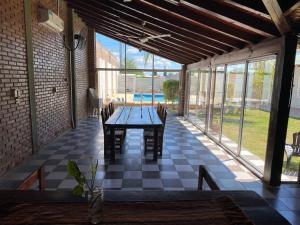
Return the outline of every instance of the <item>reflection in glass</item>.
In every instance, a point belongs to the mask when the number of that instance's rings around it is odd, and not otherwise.
[[[240,124],[240,117],[241,111],[243,90],[243,86],[245,74],[244,75],[245,69],[245,64],[230,64],[227,66],[226,83],[226,89],[224,106],[223,113],[223,118],[222,133],[221,142],[225,145],[231,150],[237,153],[238,149],[238,144]]]
[[[241,155],[258,169],[263,171],[267,143],[269,122],[273,85],[275,65],[275,60],[273,59],[268,60],[252,62],[248,64],[247,85],[246,92],[243,127],[242,136]]]
[[[177,63],[172,61],[156,55],[154,55],[154,68],[157,69],[165,69],[163,70],[170,69],[179,69],[180,71],[181,67],[181,64]]]
[[[225,75],[225,67],[223,66],[218,66],[214,72],[211,81],[211,94],[210,101],[209,116],[208,129],[208,133],[214,137],[218,140],[221,132],[221,116],[222,108],[223,94]]]
[[[210,73],[209,68],[207,68],[205,69],[200,71],[199,77],[198,96],[197,109],[198,107],[197,114],[197,119],[196,123],[200,128],[205,129],[206,118],[207,110],[208,93],[209,83]]]
[[[294,76],[292,95],[290,109],[288,124],[286,139],[286,145],[293,145],[294,141],[293,134],[300,132],[300,48],[297,51],[295,63]],[[299,175],[300,157],[296,156],[291,156],[289,164],[287,161],[287,155],[292,153],[288,153],[288,148],[285,153],[284,158],[281,181],[291,181],[295,182],[296,181],[300,182]]]
[[[126,69],[152,69],[153,65],[153,54],[147,52],[134,47],[130,46],[127,45],[126,50]],[[144,72],[136,72],[136,75],[141,77],[145,75]]]
[[[177,63],[161,57],[153,55],[153,54],[125,44],[114,40],[100,34],[96,34],[96,48],[97,68],[99,68],[97,75],[96,87],[98,96],[102,99],[104,104],[108,104],[110,102],[114,102],[117,106],[118,104],[125,105],[133,105],[137,104],[140,105],[142,101],[144,105],[152,105],[152,102],[161,103],[168,105],[170,109],[177,109],[178,102],[179,74],[177,70],[181,70],[181,65]],[[171,80],[175,82],[176,89],[173,84],[172,88],[164,90],[164,83]],[[157,72],[153,69],[160,69],[161,72]],[[173,71],[167,70],[172,69]]]
[[[199,76],[199,72],[197,71],[191,71],[190,74],[190,79],[189,84],[190,82],[189,93],[189,110],[188,115],[190,120],[194,123],[197,121],[197,114],[198,96],[198,90],[199,86],[198,82]]]

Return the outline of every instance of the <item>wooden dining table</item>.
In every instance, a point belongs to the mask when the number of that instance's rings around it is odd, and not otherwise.
[[[105,124],[110,130],[110,142],[112,145],[110,154],[110,158],[113,162],[115,159],[115,129],[121,128],[126,129],[153,129],[154,133],[154,145],[153,160],[157,162],[158,150],[158,129],[162,128],[163,124],[159,116],[155,107],[149,106],[122,106],[118,107],[105,123]]]
[[[196,225],[208,224],[213,225],[234,225],[238,224],[243,225],[289,225],[290,223],[275,210],[263,199],[256,193],[252,191],[104,191],[103,204],[103,224],[137,224],[164,224],[181,225],[183,224]],[[29,224],[66,225],[88,225],[88,206],[86,198],[77,197],[66,191],[0,191],[0,224],[9,225]]]

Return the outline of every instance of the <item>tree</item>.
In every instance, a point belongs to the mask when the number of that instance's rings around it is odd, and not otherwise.
[[[164,92],[165,101],[171,101],[172,103],[172,104],[177,100],[178,96],[179,86],[179,82],[178,80],[170,79],[169,80],[165,80],[163,84],[163,94]]]
[[[144,67],[145,69],[150,59],[150,56],[152,56],[152,54],[148,52],[144,52],[143,60],[144,62]]]
[[[126,58],[126,63],[125,61],[126,65],[126,70],[131,69],[137,69],[138,67],[136,61],[134,59]],[[137,71],[133,73],[137,76],[139,76],[143,77],[144,75],[145,74],[141,71]]]

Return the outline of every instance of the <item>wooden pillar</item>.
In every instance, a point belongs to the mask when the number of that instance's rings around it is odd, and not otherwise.
[[[26,45],[26,54],[27,64],[28,80],[29,102],[30,110],[31,126],[32,148],[32,152],[34,153],[38,151],[37,136],[37,129],[36,108],[35,94],[34,79],[33,57],[32,29],[32,18],[31,5],[32,1],[30,0],[24,0],[24,11],[25,23]]]
[[[187,76],[186,74],[187,70],[187,66],[183,64],[180,76],[179,93],[178,101],[179,99],[178,114],[179,116],[183,116],[184,114],[184,110],[186,99],[185,100],[186,84],[186,80]]]
[[[68,44],[69,48],[70,46],[69,53],[69,64],[70,84],[70,88],[71,106],[70,104],[71,110],[71,125],[73,129],[76,128],[77,124],[77,111],[76,88],[76,84],[75,65],[75,56],[74,45],[74,41],[73,16],[73,9],[69,8],[67,10],[67,24]]]
[[[270,185],[275,186],[280,185],[283,162],[285,142],[289,115],[292,84],[294,73],[294,67],[297,42],[297,35],[289,33],[282,37],[281,46],[281,50],[278,55],[277,59],[273,89],[270,117],[268,139],[264,173],[264,181]]]
[[[98,89],[97,88],[97,78],[95,69],[96,67],[96,40],[95,29],[89,27],[88,30],[88,58],[89,76],[89,87]]]

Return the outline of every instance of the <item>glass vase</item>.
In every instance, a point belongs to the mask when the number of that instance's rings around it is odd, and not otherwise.
[[[103,220],[103,190],[101,189],[94,189],[93,191],[89,191],[88,194],[88,214],[89,220],[91,224],[101,224]]]

